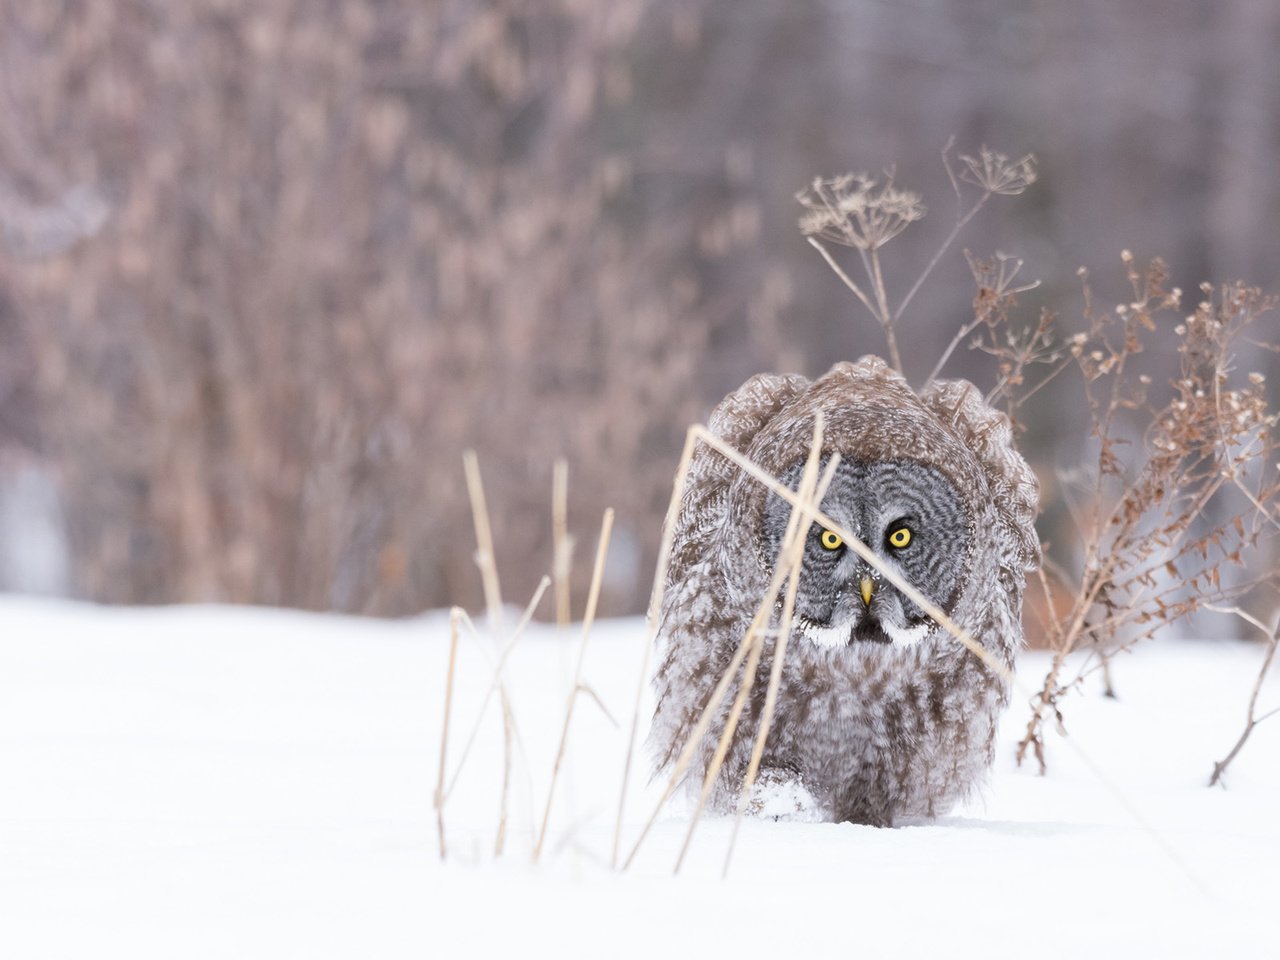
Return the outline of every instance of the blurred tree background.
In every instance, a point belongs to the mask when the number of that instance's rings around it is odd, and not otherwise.
[[[1024,197],[989,204],[913,303],[902,329],[906,373],[918,384],[969,311],[974,291],[960,246],[1024,256],[1024,276],[1045,278],[1027,304],[1079,314],[1077,266],[1092,267],[1101,294],[1125,297],[1119,250],[1167,258],[1177,284],[1236,279],[1278,288],[1280,6],[1268,0],[1143,0],[1034,5],[1008,0],[326,0],[52,0],[0,6],[0,588],[58,591],[109,602],[235,601],[395,615],[479,598],[460,453],[479,451],[507,596],[521,602],[551,564],[550,469],[559,454],[570,462],[570,524],[585,558],[604,505],[620,515],[605,604],[611,613],[642,609],[683,430],[748,375],[766,369],[821,373],[834,361],[884,350],[879,330],[799,234],[793,193],[817,175],[895,166],[899,184],[923,192],[931,212],[885,254],[899,296],[953,224],[956,206],[938,151],[947,141],[1039,156],[1041,179]],[[1046,478],[1081,455],[1051,419],[1029,423],[1024,443]],[[961,350],[948,372],[990,381],[989,361]],[[1280,380],[1276,356],[1262,351],[1247,364]],[[1173,354],[1145,358],[1167,378]],[[1069,390],[1044,410],[1063,412]]]

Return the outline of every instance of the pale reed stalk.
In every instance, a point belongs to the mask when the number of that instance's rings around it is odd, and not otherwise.
[[[680,460],[674,477],[672,493],[666,513],[648,610],[647,626],[627,748],[614,830],[611,858],[611,866],[617,869],[625,804],[639,727],[640,714],[651,656],[660,624],[659,619],[676,525],[694,449],[696,445],[698,426],[689,427]]]
[[[437,784],[433,800],[436,813],[440,860],[445,860],[447,856],[444,819],[444,788],[446,769],[446,755],[448,740],[459,634],[458,608],[454,608],[450,615],[450,644],[446,677],[446,684],[443,721],[439,754],[439,762]]]
[[[769,626],[777,597],[776,589],[763,598],[748,630],[749,651],[741,685],[727,718],[715,751],[706,771],[696,806],[675,866],[675,872],[679,872],[702,812],[719,775],[736,731],[746,699],[752,689],[763,646],[763,636]],[[785,570],[790,586],[796,583],[809,523],[804,509],[792,508],[774,570]],[[815,420],[814,437],[798,489],[807,506],[814,493],[822,447],[823,419],[820,412]],[[839,458],[833,458],[824,479],[829,482]],[[775,672],[780,661],[775,660]]]
[[[582,633],[572,689],[569,694],[561,737],[553,769],[540,829],[533,853],[533,862],[538,862],[546,838],[556,785],[565,756],[571,720],[578,694],[582,688],[582,673],[589,635],[595,617],[614,517],[614,509],[608,508],[604,513],[588,599],[582,627]]]

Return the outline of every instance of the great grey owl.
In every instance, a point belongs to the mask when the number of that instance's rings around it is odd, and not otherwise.
[[[1009,422],[967,381],[936,381],[918,395],[880,359],[866,356],[856,363],[841,363],[815,382],[800,376],[757,375],[719,404],[708,425],[713,433],[795,489],[812,440],[816,410],[824,415],[823,461],[838,451],[841,459],[821,505],[823,512],[853,533],[1009,668],[1022,641],[1021,612],[1025,575],[1039,562],[1040,546],[1034,528],[1038,491],[1034,475],[1013,446]],[[761,768],[761,783],[794,782],[806,800],[805,816],[884,826],[901,818],[939,816],[980,781],[992,761],[997,715],[1009,698],[1008,684],[856,555],[835,533],[815,524],[808,530],[796,604],[795,632],[785,655],[781,686]],[[694,456],[677,522],[658,634],[657,706],[650,741],[660,771],[674,763],[734,653],[767,587],[791,506],[706,444]],[[770,636],[710,803],[722,811],[734,810],[760,718],[776,640]],[[685,782],[700,786],[733,699],[735,681],[696,752]]]

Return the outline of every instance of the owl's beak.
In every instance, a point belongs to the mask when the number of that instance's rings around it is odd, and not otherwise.
[[[872,578],[868,575],[863,575],[860,582],[860,592],[865,606],[869,608],[873,593],[873,583]]]

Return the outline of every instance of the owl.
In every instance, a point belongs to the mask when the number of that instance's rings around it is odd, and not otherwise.
[[[840,363],[814,382],[800,376],[757,375],[717,405],[708,426],[712,432],[795,490],[812,441],[816,413],[824,415],[823,463],[840,454],[820,509],[861,541],[1008,668],[1022,642],[1021,609],[1026,573],[1039,563],[1036,478],[1013,446],[1010,422],[965,381],[935,381],[918,394],[881,359],[867,356],[855,363]],[[778,697],[758,782],[793,786],[805,817],[886,826],[905,818],[940,816],[981,781],[993,758],[996,721],[1009,696],[1008,683],[851,550],[837,533],[814,522],[806,534],[790,643],[785,652]],[[710,447],[701,444],[692,462],[678,516],[664,597],[659,611],[656,710],[649,741],[657,772],[670,768],[683,749],[767,590],[792,507]],[[710,801],[712,809],[734,810],[761,717],[776,640],[771,632]],[[688,788],[700,789],[740,679],[716,710],[684,780]]]

